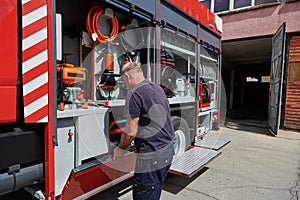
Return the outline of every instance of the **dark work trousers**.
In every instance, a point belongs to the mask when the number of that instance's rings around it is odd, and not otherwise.
[[[146,172],[140,173],[136,173],[134,174],[133,183],[133,199],[136,200],[159,200],[163,186],[165,180],[169,169],[171,165],[170,164],[168,165],[155,171]]]
[[[173,156],[172,150],[171,153],[167,153],[165,154],[152,157],[149,159],[141,159],[137,158],[136,167],[133,179],[133,200],[159,200],[163,186],[165,180],[169,169],[171,165]]]

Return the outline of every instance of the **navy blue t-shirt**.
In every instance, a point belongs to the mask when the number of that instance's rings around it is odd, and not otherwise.
[[[126,111],[127,117],[134,118],[139,117],[139,125],[137,134],[134,140],[138,153],[146,153],[153,152],[171,145],[174,138],[174,132],[171,120],[170,109],[169,103],[164,91],[159,85],[151,82],[147,80],[145,80],[128,91],[126,105]]]

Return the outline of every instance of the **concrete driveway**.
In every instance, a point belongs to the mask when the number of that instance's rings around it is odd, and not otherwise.
[[[161,200],[200,200],[263,200],[298,200],[300,197],[300,133],[296,132],[280,130],[277,137],[267,135],[267,130],[258,127],[246,126],[240,126],[233,129],[223,127],[217,132],[211,132],[209,136],[217,135],[222,139],[230,140],[231,142],[221,149],[221,154],[198,173],[190,179],[170,174],[168,176],[162,193]],[[127,200],[131,199],[132,192],[130,186],[130,180],[129,180],[107,191],[97,195],[91,199],[114,199]]]

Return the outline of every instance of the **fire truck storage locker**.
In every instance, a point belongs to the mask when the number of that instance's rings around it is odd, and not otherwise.
[[[141,62],[144,74],[147,79],[161,85],[169,100],[176,139],[174,144],[176,153],[170,172],[191,177],[208,162],[220,154],[219,148],[205,146],[205,136],[215,123],[219,123],[220,95],[220,80],[221,60],[219,19],[199,2],[190,0],[183,3],[177,0],[168,1],[128,0],[100,0],[74,1],[70,0],[56,1],[25,0],[18,2],[4,2],[0,10],[0,39],[2,46],[0,50],[0,91],[1,95],[0,114],[0,147],[1,151],[0,174],[0,188],[0,195],[25,187],[36,196],[43,196],[48,199],[86,199],[102,191],[131,177],[133,173],[136,156],[133,143],[121,163],[114,163],[111,158],[113,150],[118,143],[126,121],[124,110],[127,89],[120,73],[124,64],[129,61]],[[37,188],[30,186],[40,183]]]

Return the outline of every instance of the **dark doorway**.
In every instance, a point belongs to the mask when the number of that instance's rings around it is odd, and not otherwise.
[[[256,125],[262,127],[267,127],[268,111],[269,93],[271,57],[271,38],[254,38],[240,41],[227,41],[223,42],[223,71],[222,75],[227,97],[227,108],[226,123],[231,122],[242,124]]]
[[[266,121],[267,119],[269,86],[270,80],[270,63],[263,63],[257,64],[247,64],[237,65],[237,69],[235,73],[233,105],[232,109],[229,111],[228,116],[229,117],[236,120],[255,120]]]

